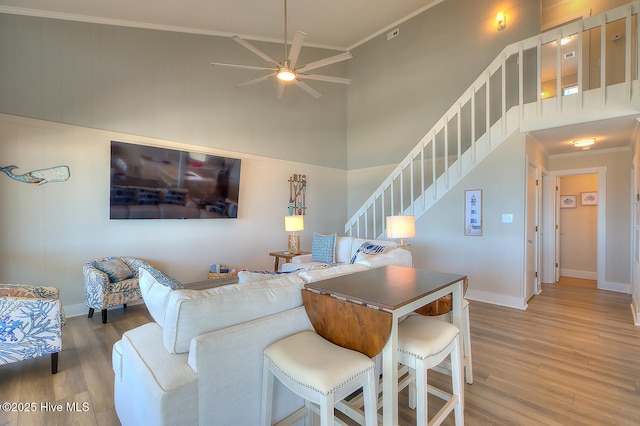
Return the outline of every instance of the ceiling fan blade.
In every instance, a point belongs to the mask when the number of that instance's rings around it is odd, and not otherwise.
[[[266,61],[271,63],[279,67],[280,65],[279,63],[246,41],[242,39],[238,36],[233,36],[232,39],[244,47],[252,52]]]
[[[351,52],[345,52],[340,54],[327,58],[313,62],[301,67],[296,70],[298,72],[305,72],[314,69],[326,66],[345,60],[352,58]]]
[[[266,80],[271,77],[275,75],[276,74],[269,74],[255,79],[253,79],[237,85],[237,87],[242,87],[258,83]]]
[[[277,97],[278,99],[282,99],[284,90],[285,88],[285,83],[281,81],[278,82]]]
[[[298,80],[292,80],[293,82],[308,93],[315,97],[316,98],[318,98],[322,95],[305,83]]]
[[[321,75],[311,74],[307,74],[297,73],[297,78],[314,80],[330,82],[334,83],[349,84],[352,82],[352,79],[338,77]]]
[[[291,46],[291,50],[290,50],[288,59],[290,62],[290,67],[294,69],[298,58],[302,45],[304,39],[306,35],[305,33],[300,31],[296,31]]]
[[[211,65],[218,66],[234,68],[252,70],[277,71],[277,68],[260,67],[256,66],[242,65],[236,64],[218,63],[212,62]]]

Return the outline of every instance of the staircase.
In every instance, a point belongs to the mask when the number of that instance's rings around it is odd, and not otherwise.
[[[345,235],[373,239],[384,238],[385,216],[397,214],[414,215],[417,220],[498,147],[512,134],[631,115],[640,112],[640,88],[638,77],[640,54],[640,0],[629,4],[521,41],[506,47],[401,162],[345,225]],[[582,48],[588,43],[591,49]]]

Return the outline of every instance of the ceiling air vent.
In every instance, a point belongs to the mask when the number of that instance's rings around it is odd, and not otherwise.
[[[563,54],[564,59],[570,59],[575,57],[575,51],[571,51]]]

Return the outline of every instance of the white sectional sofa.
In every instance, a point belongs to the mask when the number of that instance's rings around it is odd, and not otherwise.
[[[337,236],[335,246],[335,258],[333,263],[338,265],[351,263],[352,259],[356,263],[361,263],[371,267],[381,266],[387,264],[393,264],[401,266],[412,266],[412,260],[410,251],[397,247],[397,243],[393,241],[379,240],[373,240],[351,237],[343,237]],[[312,254],[308,254],[293,257],[290,263],[283,264],[281,268],[284,272],[302,269],[307,269],[320,266],[332,266],[331,264],[312,261]],[[357,253],[364,244],[368,244],[380,246],[389,248],[385,252],[378,254]]]
[[[144,300],[154,321],[126,332],[113,348],[114,393],[116,411],[122,425],[259,425],[262,371],[262,352],[271,343],[303,330],[313,330],[302,303],[301,290],[306,282],[364,270],[371,267],[361,262],[278,275],[246,273],[241,277],[249,281],[205,290],[171,289],[145,270],[140,269],[140,285]],[[280,384],[275,389],[273,418],[279,421],[304,408],[304,401]],[[394,263],[392,258],[378,258],[376,266]],[[406,266],[407,259],[405,255],[397,258]],[[371,262],[374,258],[362,259]]]

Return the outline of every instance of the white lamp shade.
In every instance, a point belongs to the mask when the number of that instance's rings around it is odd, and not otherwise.
[[[300,231],[304,230],[304,223],[302,215],[291,215],[289,216],[285,216],[285,231],[290,232]]]
[[[406,238],[415,237],[415,221],[414,216],[390,216],[386,217],[386,232],[387,238]]]

